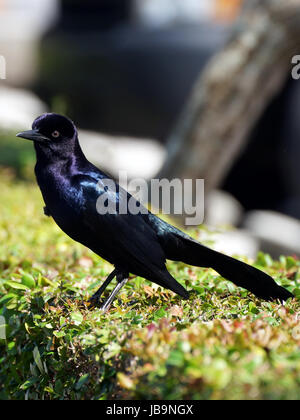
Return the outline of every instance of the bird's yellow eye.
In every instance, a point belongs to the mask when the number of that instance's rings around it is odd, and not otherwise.
[[[61,135],[60,134],[57,130],[52,133],[52,137],[57,138]]]

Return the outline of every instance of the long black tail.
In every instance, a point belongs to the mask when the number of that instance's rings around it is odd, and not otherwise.
[[[246,289],[250,291],[260,298],[267,300],[279,299],[281,301],[285,301],[289,298],[295,297],[291,293],[279,285],[268,275],[262,271],[240,261],[206,247],[179,231],[173,238],[172,244],[169,242],[166,248],[167,253],[166,258],[179,261],[195,266],[206,267],[212,268],[216,271],[223,277],[231,281],[238,286]]]

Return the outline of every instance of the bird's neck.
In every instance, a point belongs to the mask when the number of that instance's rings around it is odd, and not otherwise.
[[[64,147],[63,146],[58,148],[52,147],[46,147],[36,142],[35,143],[35,148],[37,160],[37,165],[41,168],[51,167],[62,168],[72,174],[83,169],[88,162],[80,146],[78,139],[77,138],[70,142]]]

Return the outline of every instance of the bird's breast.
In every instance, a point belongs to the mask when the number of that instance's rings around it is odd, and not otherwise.
[[[63,176],[57,170],[55,171],[47,170],[49,171],[36,171],[37,181],[39,186],[45,203],[51,215],[55,221],[63,231],[70,235],[79,228],[78,224],[80,221],[80,214],[82,203],[81,191],[72,186],[71,177]]]

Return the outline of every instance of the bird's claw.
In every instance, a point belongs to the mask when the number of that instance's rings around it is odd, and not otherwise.
[[[95,307],[99,306],[100,302],[99,303],[99,298],[97,297],[92,297],[85,303],[87,304],[89,309],[95,308]]]

